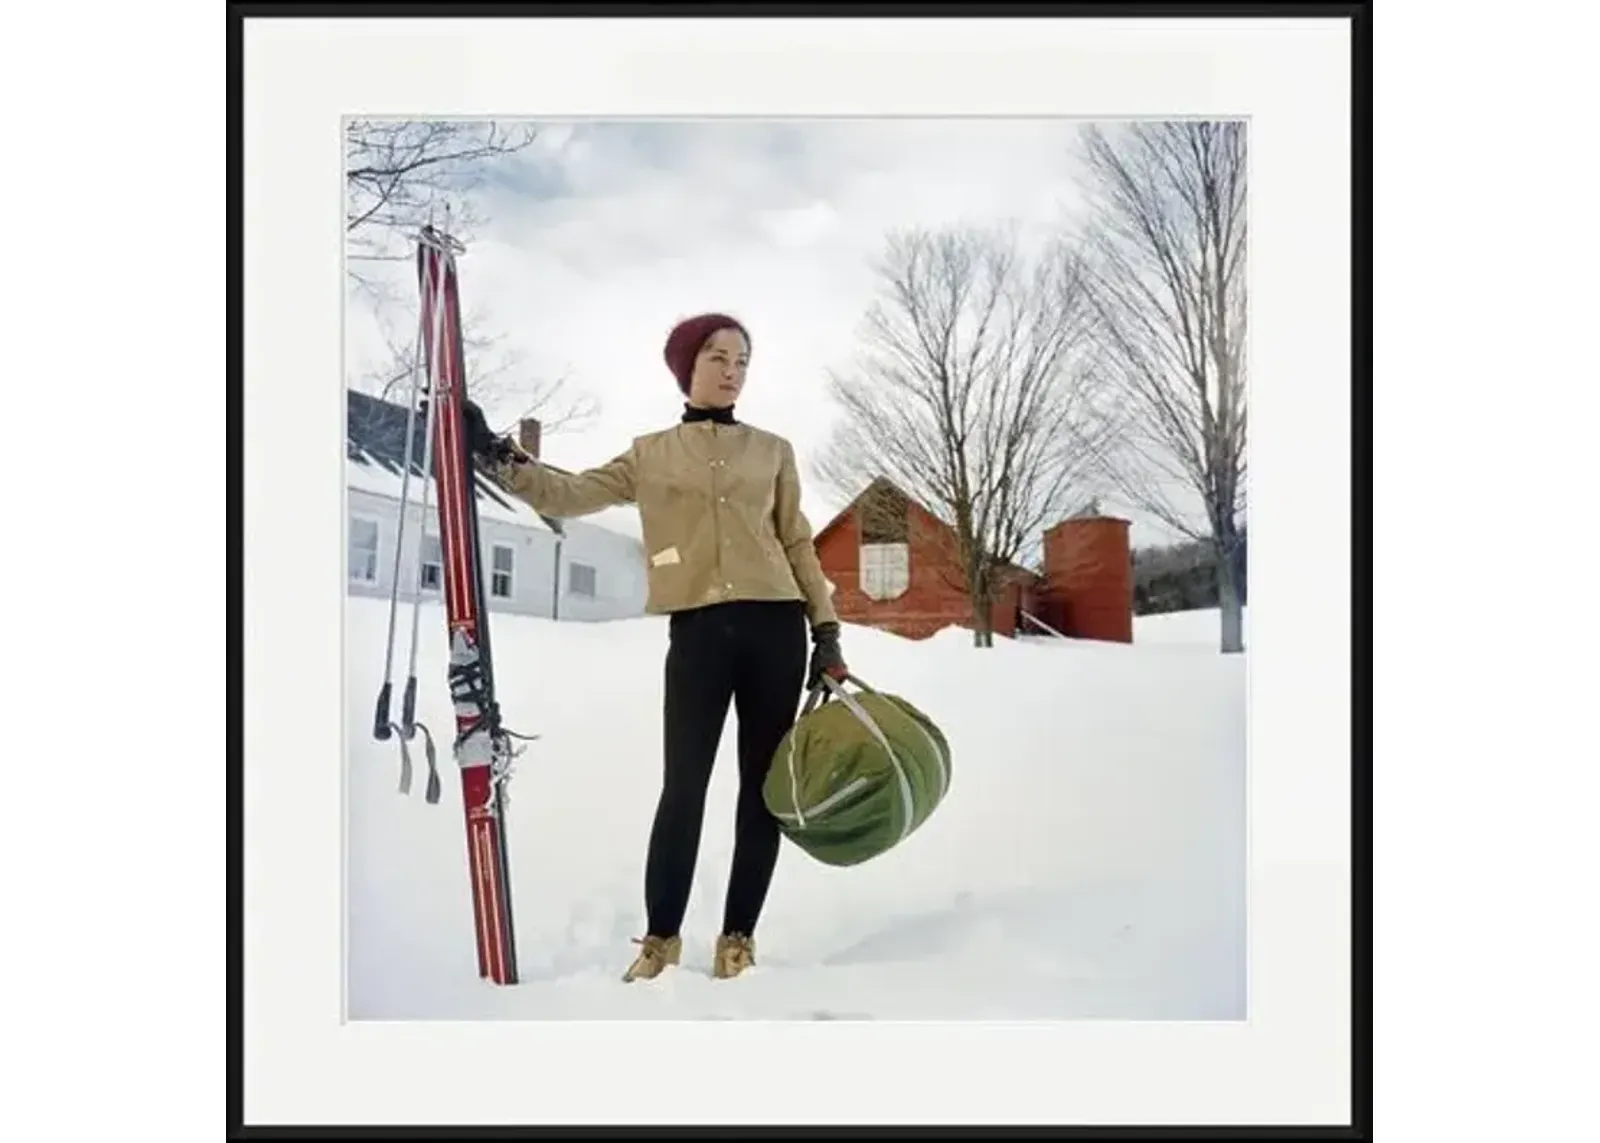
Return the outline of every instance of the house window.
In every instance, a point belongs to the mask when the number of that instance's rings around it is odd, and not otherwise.
[[[909,545],[905,543],[863,543],[860,552],[860,584],[862,592],[870,598],[881,601],[897,598],[909,589]]]
[[[878,484],[863,497],[861,504],[860,586],[863,593],[874,600],[890,600],[904,594],[909,587],[909,501],[899,490],[887,484]]]
[[[351,516],[348,545],[348,574],[351,581],[369,583],[377,583],[379,527],[375,520]]]
[[[419,584],[422,590],[438,592],[442,584],[442,554],[439,536],[424,534],[421,551],[419,571]]]
[[[493,597],[505,599],[511,598],[513,590],[514,549],[506,545],[497,544],[493,546],[491,560],[491,593]]]
[[[569,594],[576,596],[594,598],[596,594],[596,569],[588,565],[573,562],[569,567]]]

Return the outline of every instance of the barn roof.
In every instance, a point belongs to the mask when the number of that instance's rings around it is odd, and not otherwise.
[[[898,484],[886,477],[877,476],[864,487],[815,533],[815,539],[819,541],[836,527],[848,519],[864,497],[876,489],[886,488],[896,493],[909,502],[916,505],[946,527],[952,527],[954,522],[906,492]]]
[[[848,518],[866,496],[876,489],[889,489],[910,503],[915,505],[946,529],[954,530],[954,522],[947,513],[935,509],[916,497],[909,494],[893,480],[879,475],[873,479],[815,533],[815,540],[819,542],[830,532]],[[1038,570],[1009,561],[1005,566],[1016,572],[1036,578],[1041,574]],[[1038,544],[1029,544],[1030,550]]]

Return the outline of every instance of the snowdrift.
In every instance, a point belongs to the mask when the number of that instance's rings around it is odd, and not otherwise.
[[[725,886],[737,782],[731,715],[710,790],[697,879],[685,928],[685,965],[648,985],[619,981],[643,925],[641,884],[645,845],[659,785],[659,723],[666,624],[655,617],[594,625],[495,615],[491,624],[501,704],[510,729],[541,736],[520,759],[510,790],[509,838],[522,984],[500,989],[476,978],[458,774],[442,750],[443,801],[425,805],[420,771],[409,798],[398,794],[398,746],[371,739],[371,706],[381,678],[387,601],[347,600],[347,936],[350,1019],[1064,1019],[1245,1019],[1246,657],[1217,655],[1215,612],[1142,620],[1134,647],[1042,640],[974,650],[967,632],[952,628],[920,643],[848,626],[843,647],[853,670],[875,686],[907,695],[947,732],[962,782],[928,823],[901,846],[863,867],[826,868],[786,841],[758,937],[758,966],[734,982],[713,981],[706,971]],[[448,739],[443,612],[424,606],[417,718]]]

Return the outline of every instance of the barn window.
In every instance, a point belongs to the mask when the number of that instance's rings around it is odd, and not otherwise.
[[[887,600],[897,598],[909,588],[909,545],[904,543],[875,543],[861,545],[860,578],[862,592],[874,600]]]
[[[861,548],[860,553],[860,586],[863,593],[874,600],[890,600],[904,594],[909,587],[909,505],[906,498],[893,486],[877,485],[864,496],[860,505]]]
[[[876,485],[858,503],[862,545],[895,544],[906,544],[909,537],[909,506],[906,498],[890,485]]]

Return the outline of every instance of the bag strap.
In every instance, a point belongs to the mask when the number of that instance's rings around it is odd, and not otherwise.
[[[809,691],[801,712],[802,717],[835,697],[844,699],[846,694],[840,682],[825,674],[820,682]],[[857,690],[869,694],[877,694],[875,690],[857,677],[847,673],[844,681],[854,685]]]
[[[828,696],[825,688],[819,684],[809,691],[801,711],[801,718],[809,714],[827,700]]]
[[[822,682],[827,688],[864,726],[884,750],[890,761],[896,776],[903,808],[901,830],[898,839],[903,840],[909,832],[915,813],[913,792],[902,760],[882,729],[872,717],[844,688],[841,683],[824,674]],[[872,693],[863,684],[847,675],[847,681],[852,681],[866,693]]]
[[[869,694],[876,694],[876,691],[862,680],[855,676],[847,673],[845,681],[853,684],[859,691]],[[827,675],[823,677],[827,680]]]

